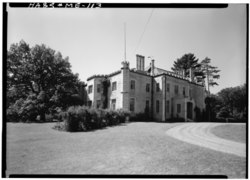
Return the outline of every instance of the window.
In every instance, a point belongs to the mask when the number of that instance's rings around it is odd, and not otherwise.
[[[159,113],[160,109],[159,111],[160,105],[160,103],[158,99],[156,102],[156,113]]]
[[[87,105],[88,103],[88,107],[91,107],[92,105],[92,101],[88,101]]]
[[[88,92],[89,94],[92,93],[93,85],[90,85],[88,88]]]
[[[167,83],[167,92],[170,92],[170,85],[171,84]]]
[[[130,111],[133,112],[134,112],[135,108],[135,100],[136,99],[132,98],[130,100]]]
[[[101,84],[97,84],[97,93],[100,93],[101,91]]]
[[[111,106],[112,110],[115,110],[116,108],[116,99],[112,99],[111,102]]]
[[[101,100],[97,100],[96,103],[96,108],[100,108],[101,104]]]
[[[160,91],[160,87],[159,83],[156,83],[156,92],[159,92]]]
[[[150,84],[146,84],[146,92],[150,92]]]
[[[181,111],[181,104],[177,104],[177,113],[180,113]]]
[[[135,90],[135,81],[133,80],[131,80],[131,90]]]
[[[183,96],[187,95],[186,94],[185,91],[185,87],[183,87]]]
[[[116,82],[112,82],[112,91],[115,91],[117,88],[117,83]]]
[[[169,113],[170,103],[168,99],[166,102],[166,112]]]
[[[146,113],[149,112],[149,100],[146,100],[146,104],[145,111]]]
[[[179,88],[178,90],[178,85],[175,85],[175,94],[178,94]]]
[[[191,99],[191,88],[189,91],[189,96]]]

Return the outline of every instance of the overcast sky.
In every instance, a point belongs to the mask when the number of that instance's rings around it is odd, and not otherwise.
[[[64,57],[68,55],[74,73],[78,73],[81,80],[86,82],[86,79],[93,74],[108,74],[121,69],[121,63],[124,59],[124,22],[126,22],[127,30],[127,59],[130,63],[130,67],[134,68],[136,64],[135,54],[140,54],[145,56],[145,66],[148,66],[150,61],[147,57],[153,56],[157,67],[170,70],[175,60],[186,53],[194,53],[196,57],[201,60],[208,56],[211,59],[212,65],[216,66],[222,71],[220,72],[221,78],[218,80],[219,86],[211,88],[211,92],[216,93],[223,88],[241,85],[246,82],[246,6],[243,4],[232,4],[228,8],[220,9],[172,9],[168,8],[152,9],[147,8],[135,9],[82,9],[36,9],[8,8],[8,50],[11,43],[17,43],[22,39],[32,46],[43,43],[51,48],[61,52]],[[143,37],[140,42],[144,29],[145,31]]]

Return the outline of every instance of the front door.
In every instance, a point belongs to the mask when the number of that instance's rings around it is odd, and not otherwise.
[[[187,102],[187,117],[188,119],[192,119],[193,117],[193,103],[191,102]]]

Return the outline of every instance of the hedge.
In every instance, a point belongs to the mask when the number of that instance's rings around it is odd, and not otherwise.
[[[127,118],[130,116],[129,112],[121,109],[115,110],[117,111],[112,110],[108,110],[100,109],[89,108],[85,106],[70,106],[65,112],[61,112],[60,117],[62,120],[62,122],[58,122],[54,128],[60,130],[69,131],[67,132],[86,131],[90,131],[96,129],[100,129],[108,126],[112,126],[127,122],[126,121],[126,117]]]

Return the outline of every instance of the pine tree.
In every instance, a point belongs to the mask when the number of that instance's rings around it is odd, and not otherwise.
[[[215,80],[220,78],[220,75],[218,73],[221,71],[217,69],[219,68],[218,67],[212,66],[210,65],[211,61],[211,59],[207,57],[203,60],[202,60],[200,64],[201,64],[201,71],[205,74],[207,83],[207,90],[209,95],[210,93],[210,86],[212,86],[212,87],[216,85],[218,85],[218,84]]]

